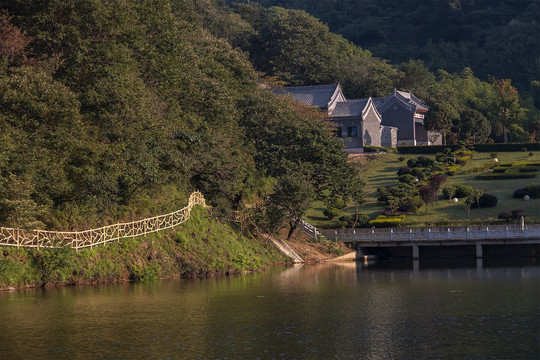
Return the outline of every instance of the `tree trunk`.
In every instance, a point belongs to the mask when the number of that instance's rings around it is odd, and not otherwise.
[[[357,201],[355,211],[355,219],[354,223],[352,227],[354,229],[357,223],[358,219],[358,212],[359,208],[359,204]]]
[[[296,220],[290,220],[289,223],[290,228],[288,233],[287,240],[289,240],[292,236],[296,229],[300,220],[298,219]]]
[[[503,133],[504,143],[507,143],[507,131],[506,126],[503,126]]]

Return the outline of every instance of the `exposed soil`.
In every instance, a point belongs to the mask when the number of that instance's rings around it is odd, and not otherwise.
[[[326,240],[316,242],[297,229],[294,236],[290,240],[286,240],[286,242],[305,262],[310,263],[320,262],[343,255],[351,251],[347,246],[342,243],[338,243]],[[286,239],[286,230],[285,233],[280,235],[282,239]]]

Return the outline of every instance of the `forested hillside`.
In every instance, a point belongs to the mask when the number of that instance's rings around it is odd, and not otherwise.
[[[112,1],[54,0],[35,2],[15,0],[0,2],[0,208],[0,225],[63,229],[71,227],[85,227],[174,210],[185,205],[186,195],[195,189],[202,191],[217,215],[258,203],[255,221],[263,230],[272,231],[288,220],[298,219],[316,198],[329,202],[362,198],[361,182],[347,160],[342,141],[333,136],[321,113],[271,94],[265,89],[272,86],[341,83],[348,98],[387,96],[394,88],[411,91],[431,106],[425,126],[441,132],[449,142],[503,142],[507,131],[511,141],[538,141],[540,117],[532,96],[520,94],[507,77],[480,80],[468,66],[453,72],[442,70],[433,73],[422,61],[412,60],[396,66],[332,32],[321,21],[303,11],[249,4],[227,4],[211,0],[116,0]]]
[[[395,65],[412,59],[422,59],[431,71],[443,69],[449,72],[458,72],[468,66],[484,80],[489,75],[499,78],[511,78],[521,90],[528,90],[531,86],[538,87],[538,83],[531,85],[532,80],[540,81],[540,68],[539,64],[540,50],[540,0],[442,0],[438,1],[420,0],[324,0],[320,1],[300,0],[256,0],[264,6],[279,6],[287,8],[305,10],[329,26],[330,30],[341,35],[356,44],[373,52],[376,56],[391,60]]]
[[[348,164],[340,142],[334,137],[320,116],[258,88],[256,73],[245,54],[205,29],[207,23],[196,1],[151,0],[105,1],[54,0],[39,2],[18,1],[0,2],[0,182],[0,222],[1,226],[35,228],[80,228],[174,210],[185,205],[187,196],[194,189],[200,190],[214,207],[213,214],[225,213],[270,194],[275,194],[263,210],[260,225],[275,226],[302,213],[314,197],[351,186],[355,173]],[[216,10],[215,23],[223,22],[213,2],[208,2],[205,11]]]

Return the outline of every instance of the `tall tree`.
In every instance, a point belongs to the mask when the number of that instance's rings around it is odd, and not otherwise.
[[[522,112],[519,103],[519,95],[517,89],[511,85],[511,79],[502,79],[500,80],[494,81],[493,85],[497,96],[497,104],[496,102],[498,117],[503,127],[504,143],[507,143],[507,135],[508,127],[522,116]]]

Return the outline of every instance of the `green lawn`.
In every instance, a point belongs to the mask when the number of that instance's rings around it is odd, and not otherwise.
[[[457,224],[467,222],[481,222],[490,219],[496,219],[501,212],[522,209],[526,212],[526,222],[540,222],[540,199],[532,199],[528,201],[512,198],[513,191],[529,184],[540,182],[540,178],[511,180],[492,180],[488,181],[475,179],[476,174],[466,174],[465,170],[478,166],[491,160],[489,153],[475,153],[473,158],[463,167],[457,175],[448,178],[448,182],[444,186],[459,184],[467,185],[481,189],[486,193],[497,196],[498,200],[497,206],[491,208],[471,209],[470,218],[460,204],[451,203],[440,194],[438,202],[429,206],[427,215],[425,211],[425,207],[419,210],[417,214],[407,216],[403,226],[415,226],[445,224]],[[360,169],[366,184],[365,188],[366,202],[361,208],[360,212],[374,218],[384,210],[385,206],[376,200],[377,195],[376,189],[382,186],[397,184],[398,178],[396,173],[399,168],[406,165],[407,160],[417,155],[384,154],[362,157],[354,162]],[[316,202],[313,207],[307,214],[307,220],[315,225],[323,227],[340,227],[338,217],[331,221],[327,220],[322,213],[325,208],[323,202]],[[540,152],[536,151],[531,157],[525,152],[502,152],[497,155],[500,162],[511,162],[527,160],[540,160]],[[354,207],[348,207],[342,211],[342,214],[354,215]],[[404,161],[399,161],[399,157],[405,157]]]

